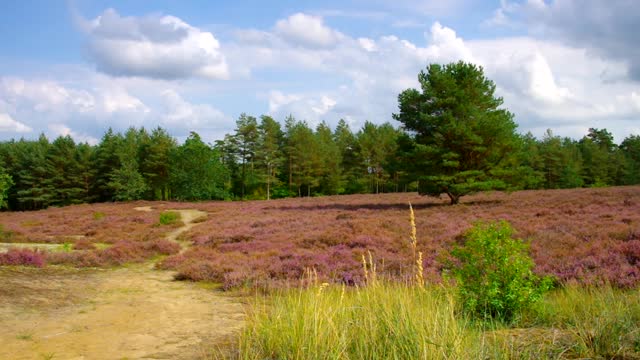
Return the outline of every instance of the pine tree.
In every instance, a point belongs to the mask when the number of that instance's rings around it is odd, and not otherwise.
[[[283,155],[281,149],[283,138],[283,133],[279,123],[269,116],[263,115],[258,129],[258,142],[256,150],[256,162],[260,165],[262,182],[266,185],[266,198],[271,200],[271,193],[273,188],[278,185],[278,170],[283,160]]]
[[[419,193],[427,195],[438,196],[443,193],[448,195],[452,204],[458,204],[460,197],[477,191],[504,188],[507,184],[492,175],[494,171],[505,166],[506,158],[512,154],[517,138],[515,133],[516,125],[510,112],[500,108],[503,102],[502,98],[494,96],[496,85],[484,76],[483,69],[472,64],[460,62],[442,66],[434,63],[419,74],[418,79],[421,85],[421,91],[414,89],[405,90],[398,96],[400,112],[393,117],[402,123],[405,129],[414,135],[415,146],[413,150],[413,160],[419,161],[419,166],[413,168],[414,174],[419,181]]]

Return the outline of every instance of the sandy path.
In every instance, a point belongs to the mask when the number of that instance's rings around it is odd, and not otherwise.
[[[193,283],[172,281],[173,272],[152,270],[151,263],[109,270],[39,269],[0,269],[0,359],[196,359],[202,357],[214,343],[230,336],[243,326],[243,306],[235,299]],[[168,237],[173,240],[194,225],[192,221],[204,214],[196,211],[180,210],[185,226],[173,231]]]
[[[194,221],[200,218],[207,216],[207,213],[202,211],[188,209],[190,210],[168,210],[171,211],[179,212],[181,216],[181,220],[184,224],[184,225],[168,234],[166,238],[171,241],[177,241],[178,237],[183,233],[188,231],[193,227],[197,225]],[[181,246],[183,251],[190,246],[188,243],[178,241]]]

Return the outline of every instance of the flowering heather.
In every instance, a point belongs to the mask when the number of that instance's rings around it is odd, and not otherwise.
[[[142,262],[154,256],[161,255],[169,255],[178,253],[180,249],[179,244],[163,239],[158,240],[144,241],[137,242],[126,240],[118,241],[111,247],[101,250],[94,250],[67,252],[54,252],[45,254],[47,261],[52,264],[64,264],[79,267],[102,267],[122,265],[126,263],[137,262]]]
[[[45,258],[44,254],[40,251],[28,249],[17,249],[13,248],[4,253],[0,253],[0,265],[12,265],[14,266],[19,265],[28,266],[43,267],[45,264]]]
[[[47,254],[47,262],[74,264],[78,266],[110,266],[151,257],[158,253],[176,253],[164,260],[159,267],[177,270],[180,279],[219,281],[227,288],[244,285],[275,286],[297,285],[306,268],[315,268],[321,280],[353,285],[363,282],[361,256],[371,250],[379,275],[412,282],[415,270],[409,213],[409,202],[415,211],[416,251],[422,253],[425,282],[440,280],[441,261],[453,244],[462,240],[462,234],[478,220],[506,220],[514,227],[516,236],[530,242],[537,273],[555,276],[562,283],[595,284],[608,283],[618,287],[637,287],[640,282],[640,186],[607,188],[484,193],[463,198],[461,205],[449,206],[447,200],[420,196],[414,193],[340,196],[263,201],[186,203],[150,202],[81,205],[33,212],[0,213],[0,223],[13,242],[76,242],[78,234],[89,243],[113,243],[112,248]],[[162,245],[150,241],[163,238],[166,233],[181,224],[158,226],[159,214],[166,209],[195,209],[208,212],[207,218],[179,237],[193,246],[178,255],[178,249],[158,250]],[[152,206],[153,212],[136,211],[137,206]]]
[[[178,278],[220,281],[227,287],[243,284],[296,284],[306,268],[315,268],[322,280],[352,284],[362,283],[361,255],[371,250],[380,275],[410,281],[414,267],[408,203],[413,204],[417,237],[416,249],[422,253],[426,281],[438,281],[443,257],[455,242],[461,241],[463,233],[479,220],[507,220],[516,231],[515,236],[531,242],[531,249],[538,273],[552,275],[564,283],[600,284],[607,283],[620,287],[635,287],[640,281],[640,187],[616,187],[611,188],[532,191],[508,193],[494,192],[465,197],[461,205],[449,206],[446,200],[419,196],[414,193],[342,196],[245,202],[213,202],[193,205],[209,213],[208,219],[182,236],[194,244],[187,252],[167,258],[161,266],[179,271]]]
[[[139,241],[161,238],[171,228],[181,226],[180,221],[171,225],[158,227],[159,215],[164,209],[179,208],[185,204],[165,202],[133,202],[123,203],[86,204],[28,212],[8,212],[0,213],[0,222],[4,231],[13,235],[6,242],[57,243],[73,242],[79,237],[83,237],[92,242],[113,243],[120,239]],[[135,210],[140,206],[152,206],[154,211],[147,212]]]

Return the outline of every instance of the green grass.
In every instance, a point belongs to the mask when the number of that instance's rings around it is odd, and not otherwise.
[[[179,221],[180,219],[180,213],[173,211],[165,211],[160,214],[159,219],[159,223],[162,225],[168,225],[173,224]]]
[[[344,289],[340,287],[322,285],[304,290],[294,290],[274,295],[263,306],[254,308],[249,317],[248,325],[241,336],[237,353],[233,356],[242,359],[424,359],[428,358],[459,359],[473,357],[481,340],[481,334],[470,322],[457,317],[452,293],[442,288],[423,289],[396,284],[382,284],[356,289]]]
[[[623,291],[607,286],[596,288],[582,288],[575,286],[569,286],[551,293],[540,303],[535,306],[531,311],[523,315],[523,323],[528,323],[533,326],[538,326],[561,329],[572,337],[574,341],[572,351],[580,358],[640,359],[640,291],[636,289]]]
[[[509,323],[473,321],[464,316],[456,302],[455,288],[435,285],[424,289],[395,283],[379,282],[373,286],[345,289],[335,285],[318,285],[305,289],[284,291],[256,299],[248,314],[248,322],[232,352],[224,357],[239,359],[554,359],[577,358],[606,359],[640,359],[640,293],[636,291],[620,291],[607,287],[597,289],[573,287],[552,291],[538,304]]]

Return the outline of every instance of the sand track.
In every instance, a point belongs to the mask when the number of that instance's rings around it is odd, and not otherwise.
[[[215,343],[231,336],[243,326],[244,309],[236,299],[193,283],[173,281],[173,272],[154,270],[152,262],[115,269],[101,270],[80,270],[48,267],[44,269],[0,268],[0,359],[200,359]],[[167,238],[173,241],[181,234],[195,225],[192,221],[206,214],[191,210],[180,210],[185,225],[168,234]]]

